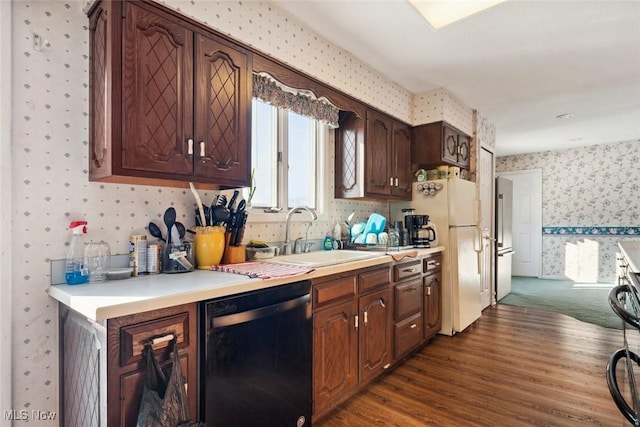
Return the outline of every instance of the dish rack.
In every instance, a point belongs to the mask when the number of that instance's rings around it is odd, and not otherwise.
[[[623,321],[623,347],[617,350],[610,356],[606,369],[607,384],[611,395],[617,407],[627,420],[636,427],[640,427],[640,397],[638,393],[638,386],[635,369],[640,369],[640,355],[629,348],[632,335],[640,332],[640,280],[635,273],[627,273],[620,277],[619,284],[611,290],[608,296],[609,305],[612,309]],[[618,383],[619,377],[623,378],[623,384]],[[624,365],[618,368],[618,364],[624,360]]]

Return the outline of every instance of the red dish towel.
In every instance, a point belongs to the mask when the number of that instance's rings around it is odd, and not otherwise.
[[[309,273],[315,270],[313,268],[302,266],[286,264],[281,264],[261,262],[244,262],[246,263],[229,264],[225,264],[211,267],[211,270],[244,275],[254,278],[258,278],[267,279],[271,278],[292,276]]]

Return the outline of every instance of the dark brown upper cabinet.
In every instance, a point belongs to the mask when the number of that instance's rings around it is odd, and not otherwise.
[[[412,179],[411,170],[411,127],[377,111],[367,109],[365,114],[342,112],[340,126],[336,131],[336,161],[335,196],[339,198],[358,198],[410,200]]]
[[[440,122],[431,123],[417,126],[413,128],[412,162],[416,165],[423,167],[428,167],[446,164],[460,167],[464,169],[468,169],[470,164],[470,137],[447,123],[440,120]]]
[[[252,71],[251,52],[155,3],[147,2],[105,2],[97,2],[89,12],[91,41],[90,80],[90,180],[170,185],[178,181],[191,181],[226,187],[247,186],[250,180]]]

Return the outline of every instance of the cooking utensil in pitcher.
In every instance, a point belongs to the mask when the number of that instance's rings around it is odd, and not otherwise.
[[[171,244],[171,230],[176,220],[176,212],[174,207],[169,207],[165,212],[163,218],[168,231],[167,234],[167,245]]]
[[[160,228],[153,222],[149,222],[148,228],[149,232],[152,236],[157,238],[163,241],[167,241],[163,238]]]
[[[226,207],[222,206],[215,206],[213,212],[213,224],[211,224],[216,226],[221,225],[229,220],[230,214],[229,210]]]
[[[206,216],[205,216],[202,203],[199,195],[195,188],[193,182],[188,183],[192,192],[196,200],[197,206],[199,211],[200,217],[201,222],[203,226],[206,226],[207,224]]]

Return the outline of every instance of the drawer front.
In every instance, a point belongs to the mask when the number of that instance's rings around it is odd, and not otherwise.
[[[420,278],[405,283],[399,284],[394,286],[395,306],[395,320],[399,321],[422,310],[422,282]]]
[[[442,255],[440,254],[435,255],[424,258],[423,263],[423,273],[430,274],[441,270],[442,266]]]
[[[313,307],[318,308],[336,301],[339,301],[351,298],[355,298],[356,294],[356,276],[346,276],[318,284],[313,284],[312,288],[313,302]]]
[[[394,281],[396,282],[413,277],[418,276],[421,274],[420,260],[412,260],[414,261],[405,262],[401,264],[394,265]]]
[[[421,312],[414,315],[402,321],[395,324],[395,352],[394,350],[395,360],[405,355],[422,343],[423,334],[422,329],[423,320]]]
[[[185,341],[185,337],[189,337],[189,313],[185,312],[158,319],[122,327],[120,331],[120,340],[121,344],[120,348],[121,366],[126,366],[141,361],[143,357],[142,352],[146,343],[152,339],[157,338],[164,337],[170,334],[177,335],[177,339],[178,345],[182,345]],[[154,351],[158,354],[163,354],[169,351],[169,347],[170,341],[167,340],[154,345]]]
[[[358,288],[360,293],[364,293],[370,291],[387,286],[390,282],[389,275],[389,268],[385,267],[374,270],[361,273],[358,276]]]

